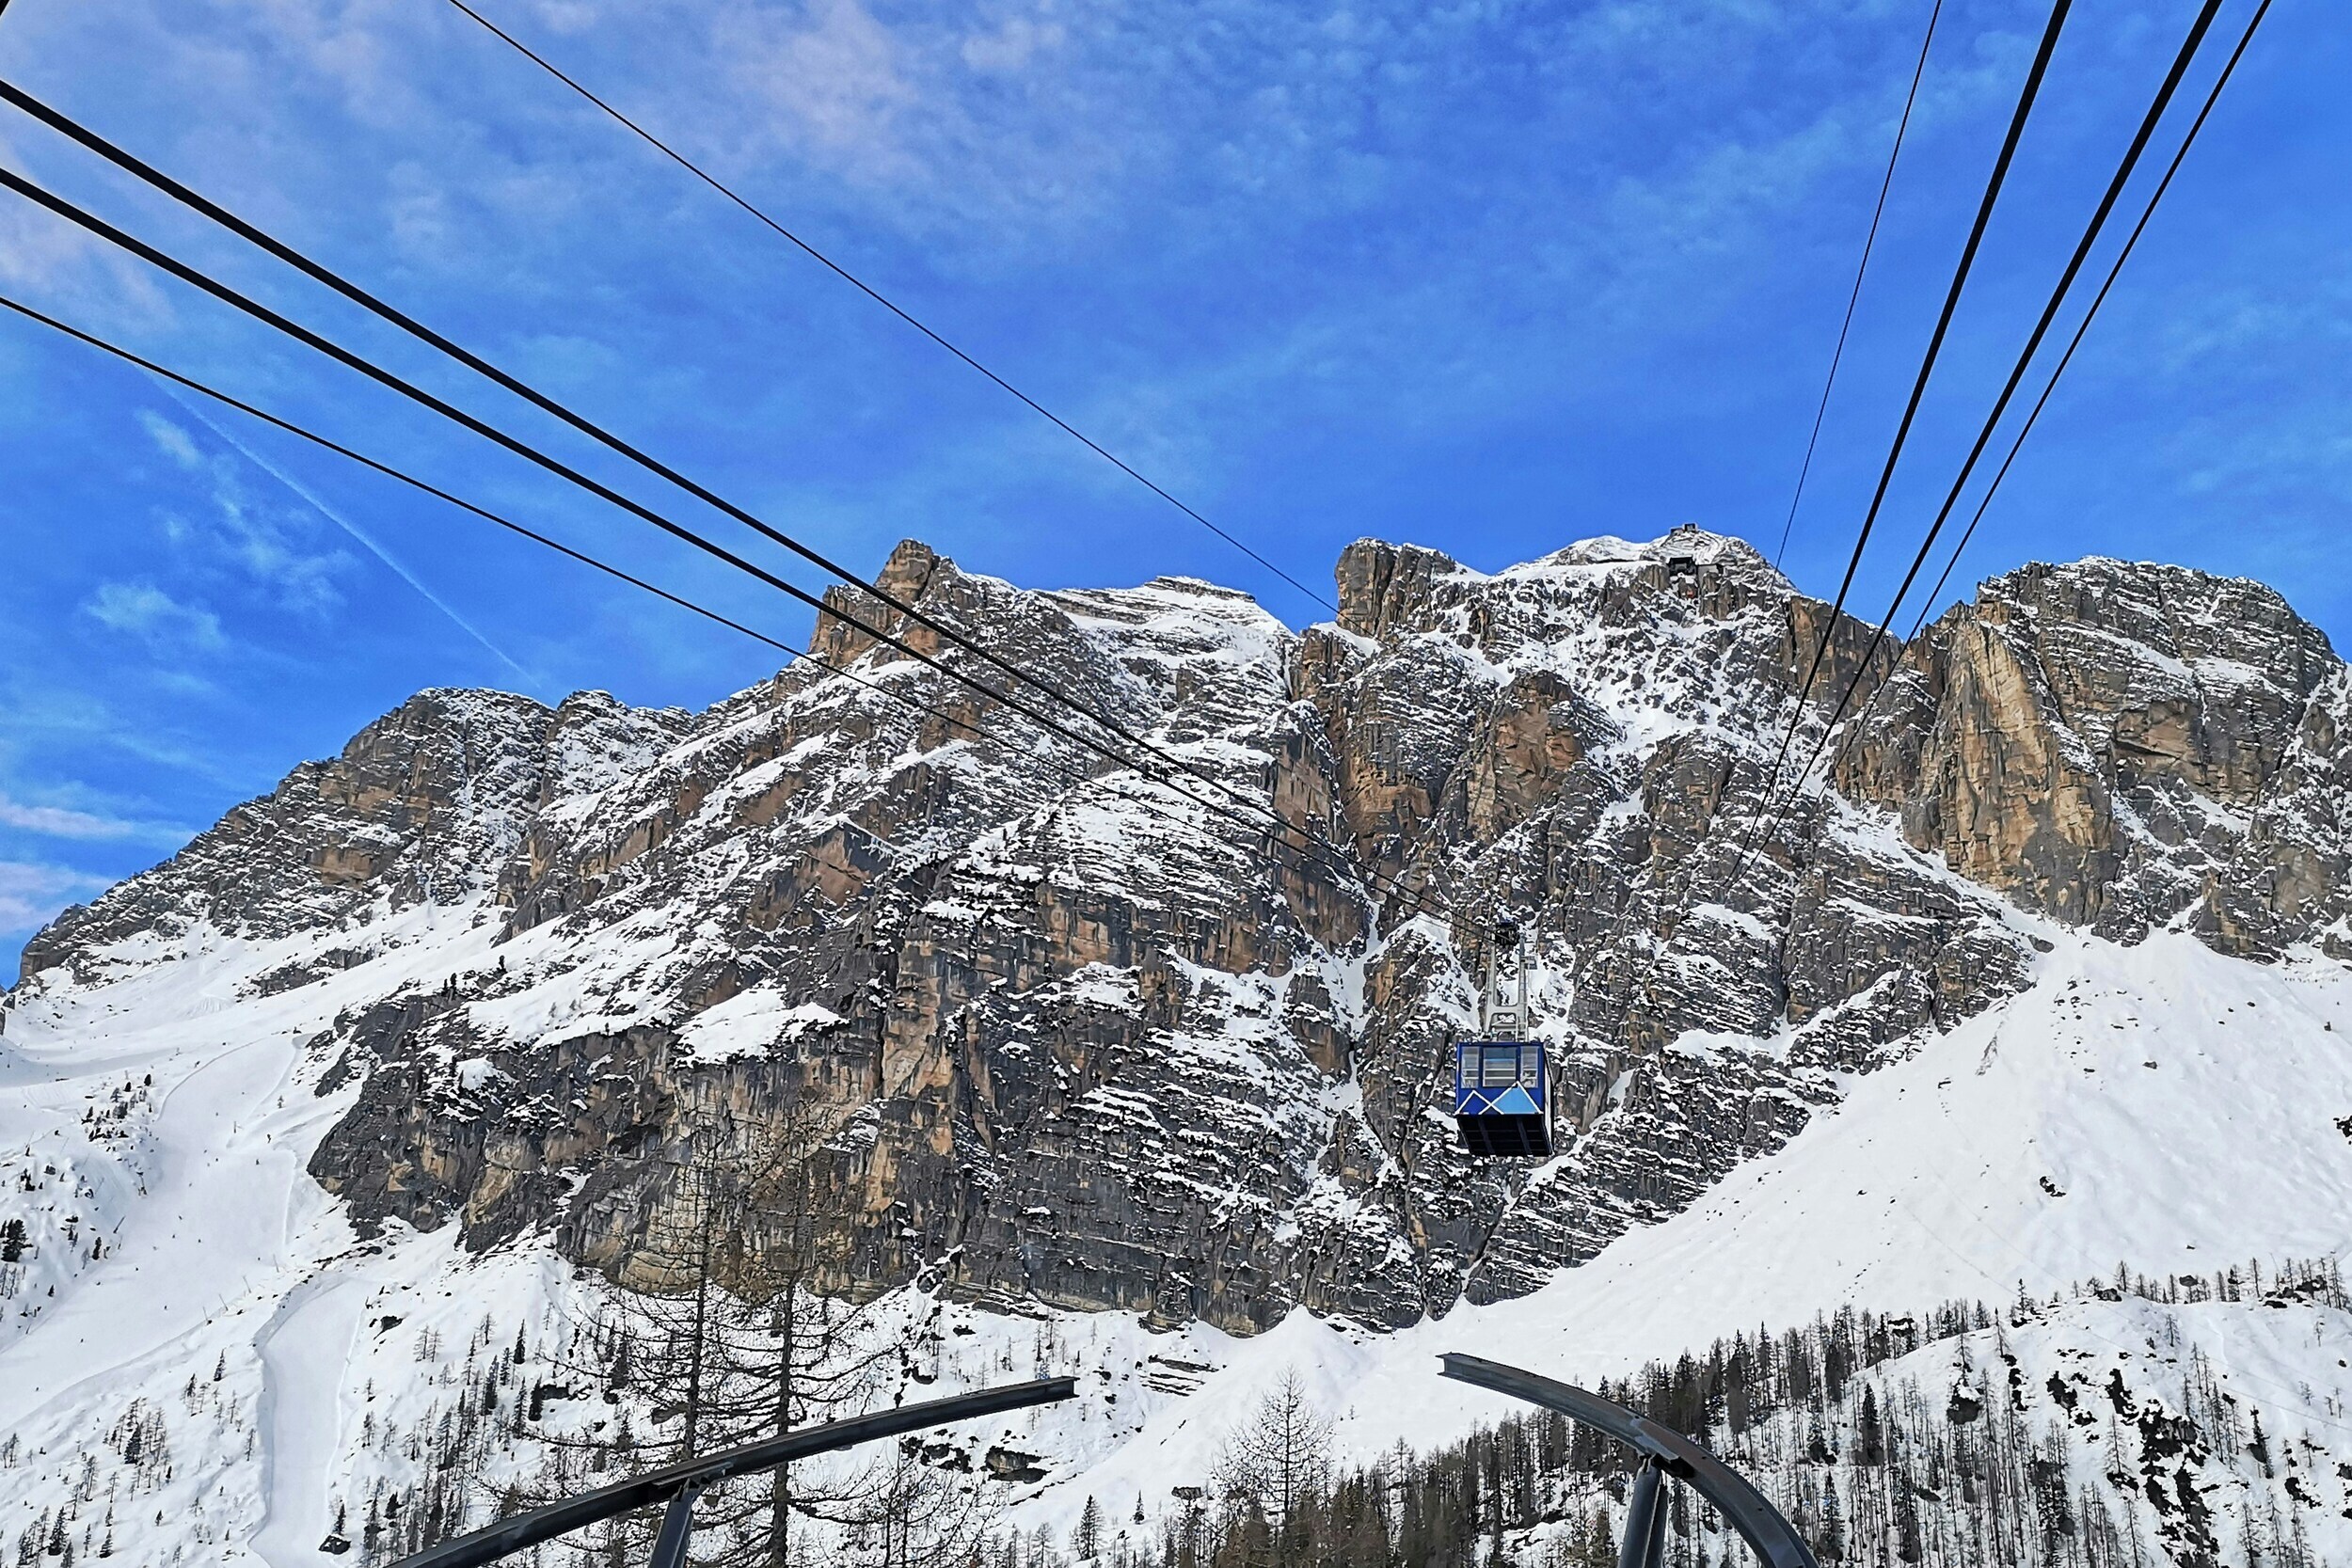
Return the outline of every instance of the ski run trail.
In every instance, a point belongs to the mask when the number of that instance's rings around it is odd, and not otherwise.
[[[1014,1522],[1066,1530],[1087,1497],[1165,1498],[1171,1482],[1205,1481],[1223,1437],[1285,1370],[1296,1370],[1335,1424],[1343,1458],[1449,1441],[1508,1412],[1502,1401],[1436,1377],[1438,1354],[1464,1350],[1586,1384],[1747,1329],[1798,1325],[1841,1305],[1910,1312],[1959,1296],[2002,1304],[2115,1271],[2205,1275],[2253,1259],[2344,1259],[2352,1238],[2352,974],[2315,956],[2258,967],[2166,933],[2129,948],[2041,925],[2037,984],[1864,1078],[1777,1154],[1750,1162],[1681,1215],[1631,1234],[1533,1294],[1384,1334],[1300,1313],[1248,1340],[1202,1327],[1149,1334],[1130,1316],[1044,1311],[1024,1318],[946,1306],[958,1333],[929,1393],[1044,1371],[1081,1372],[1082,1398],[962,1434],[1040,1456],[1047,1479],[1012,1491]],[[449,1227],[360,1241],[304,1165],[354,1091],[315,1092],[326,1064],[304,1045],[352,1003],[529,953],[534,935],[494,950],[485,909],[424,907],[384,917],[382,953],[366,965],[272,997],[245,982],[338,940],[330,931],[267,943],[199,937],[150,954],[119,950],[116,978],[24,998],[0,1037],[0,1179],[33,1243],[0,1287],[0,1540],[11,1541],[103,1465],[121,1466],[141,1411],[168,1444],[169,1465],[108,1502],[114,1555],[133,1563],[317,1564],[336,1510],[392,1462],[358,1443],[361,1423],[430,1411],[425,1351],[463,1343],[487,1317],[509,1334],[576,1311],[586,1289],[540,1243],[469,1258]],[[2352,1459],[2352,1317],[2319,1306],[2167,1308],[2128,1297],[2069,1303],[2015,1338],[2034,1368],[2157,1353],[2159,1337],[2186,1335],[2232,1388],[2268,1411],[2280,1435]],[[2328,1497],[2311,1528],[2323,1561],[2352,1562],[2352,1497]],[[1770,1043],[1686,1037],[1678,1050],[1771,1050]],[[1949,1343],[1913,1353],[1926,1379]]]

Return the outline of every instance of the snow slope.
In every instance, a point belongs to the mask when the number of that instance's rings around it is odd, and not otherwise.
[[[1681,1215],[1629,1236],[1534,1294],[1382,1335],[1298,1314],[1251,1340],[1200,1327],[1154,1335],[1125,1315],[1008,1317],[952,1308],[963,1335],[933,1389],[1037,1370],[1081,1370],[1094,1398],[1007,1423],[993,1434],[1041,1455],[1047,1481],[1022,1490],[1016,1518],[1065,1528],[1087,1496],[1164,1497],[1168,1485],[1205,1479],[1224,1433],[1284,1366],[1301,1370],[1352,1456],[1445,1440],[1502,1413],[1498,1401],[1435,1377],[1437,1354],[1464,1349],[1588,1383],[1742,1328],[1800,1323],[1841,1303],[1902,1311],[1960,1295],[2002,1302],[2128,1266],[2153,1274],[2207,1273],[2251,1257],[2343,1257],[2352,1240],[2352,976],[2321,958],[2254,967],[2168,933],[2131,948],[2040,927],[2034,987],[1866,1077],[1779,1153],[1751,1163]],[[302,1166],[343,1099],[313,1092],[325,1065],[304,1047],[349,1002],[493,959],[475,910],[423,907],[386,919],[373,960],[316,985],[268,997],[246,984],[326,937],[258,943],[208,940],[103,986],[53,990],[14,1011],[0,1044],[0,1180],[31,1191],[37,1242],[8,1307],[0,1360],[0,1428],[21,1441],[0,1463],[0,1542],[21,1534],[72,1494],[94,1545],[111,1514],[118,1554],[137,1561],[314,1563],[336,1507],[398,1461],[360,1449],[359,1422],[429,1418],[436,1384],[420,1372],[493,1319],[549,1334],[582,1298],[564,1266],[533,1243],[473,1261],[453,1252],[453,1229],[360,1243]],[[2197,1331],[2217,1368],[2328,1451],[2352,1457],[2343,1324],[2265,1332],[2259,1312]],[[174,1459],[168,1479],[145,1487],[108,1437],[136,1400],[164,1412]],[[2151,1336],[2127,1307],[2070,1323],[2071,1344],[2127,1349]],[[532,961],[529,938],[499,949],[514,965]]]
[[[1504,1401],[1435,1377],[1438,1354],[1464,1350],[1588,1385],[1740,1330],[1801,1323],[1841,1304],[1902,1312],[1960,1296],[2004,1303],[2024,1290],[2040,1296],[2122,1263],[2152,1274],[2208,1273],[2254,1257],[2344,1258],[2352,1253],[2352,1139],[2336,1123],[2352,1115],[2352,974],[2310,958],[2265,969],[2217,956],[2190,939],[2167,933],[2130,949],[2050,929],[2034,989],[1922,1045],[1911,1059],[1851,1082],[1846,1099],[1776,1154],[1752,1162],[1688,1211],[1624,1239],[1528,1297],[1454,1312],[1395,1334],[1369,1335],[1296,1314],[1264,1337],[1226,1344],[1219,1373],[1090,1467],[1084,1488],[1120,1497],[1171,1474],[1205,1476],[1224,1420],[1289,1367],[1320,1391],[1345,1453],[1369,1458],[1393,1444],[1441,1441],[1504,1412]],[[2215,1359],[2291,1405],[2307,1381],[2318,1399],[2352,1403],[2352,1373],[2310,1346],[2221,1342]],[[2352,1459],[2352,1423],[2315,1434]]]
[[[452,947],[487,939],[466,911],[422,906],[383,925],[383,955],[346,980],[261,998],[244,983],[325,937],[250,944],[199,936],[182,955],[98,988],[65,988],[11,1012],[0,1050],[0,1177],[29,1201],[38,1238],[0,1333],[0,1430],[16,1434],[24,1455],[0,1475],[0,1530],[20,1531],[78,1480],[69,1471],[136,1399],[166,1407],[175,1436],[172,1476],[119,1520],[126,1553],[148,1519],[147,1560],[165,1561],[173,1544],[199,1560],[312,1561],[324,1524],[322,1486],[337,1432],[334,1410],[354,1318],[352,1294],[387,1276],[445,1272],[452,1238],[421,1238],[402,1247],[356,1246],[347,1222],[304,1170],[308,1156],[343,1104],[312,1092],[322,1067],[303,1048],[341,1006],[401,970],[440,975]],[[79,1119],[128,1083],[141,1090],[139,1106],[120,1121],[94,1127]]]

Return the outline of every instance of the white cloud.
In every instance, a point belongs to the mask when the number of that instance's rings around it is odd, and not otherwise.
[[[0,860],[0,932],[24,932],[42,927],[69,903],[109,886],[108,879],[55,864]]]
[[[592,0],[540,0],[528,8],[540,22],[555,32],[568,35],[591,30],[600,20],[599,8]]]
[[[152,330],[176,324],[173,296],[152,267],[27,198],[7,193],[0,202],[0,287],[15,297],[86,328]],[[73,167],[70,150],[60,156],[55,138],[19,115],[0,124],[0,160],[39,185],[79,201],[87,195],[59,172]],[[11,317],[11,331],[34,330]]]
[[[739,13],[723,26],[723,39],[740,58],[739,78],[785,117],[802,150],[843,172],[868,179],[903,175],[910,159],[898,135],[898,118],[917,100],[898,39],[855,0],[819,0],[815,17],[777,32],[766,12]]]
[[[285,609],[302,613],[320,614],[340,605],[342,597],[333,579],[351,559],[340,550],[310,550],[302,543],[303,523],[254,499],[246,488],[234,457],[205,451],[186,427],[152,410],[139,409],[137,420],[155,446],[183,469],[207,479],[215,526],[207,531],[195,529],[177,515],[165,520],[167,534],[178,545],[200,536],[218,546],[248,575],[271,587]],[[142,607],[125,594],[111,612],[135,618]],[[123,629],[109,612],[93,610],[101,620]],[[213,621],[212,636],[199,640],[207,645],[217,643],[217,620]]]
[[[149,409],[137,409],[137,419],[156,446],[181,467],[192,470],[201,470],[206,461],[189,433],[174,422]]]
[[[0,826],[51,837],[76,840],[108,840],[128,839],[176,845],[193,835],[175,826],[67,807],[23,802],[0,789]]]
[[[98,244],[56,217],[13,196],[0,214],[0,280],[11,285],[51,288],[77,279],[103,252]]]
[[[414,160],[405,160],[389,171],[386,212],[389,234],[401,250],[413,259],[433,259],[462,241],[462,224],[453,221],[447,193],[425,167]]]
[[[169,649],[213,651],[226,645],[218,617],[209,610],[182,604],[160,589],[149,583],[105,582],[81,607],[83,611],[111,629],[140,637],[160,651]]]
[[[342,604],[342,595],[332,578],[349,560],[341,550],[312,551],[299,547],[291,530],[267,509],[254,504],[233,482],[222,477],[213,493],[222,536],[231,556],[250,576],[271,586],[285,609],[303,613],[321,614]]]
[[[357,541],[467,634],[508,666],[528,684],[537,678],[450,604],[365,531],[289,471],[276,465],[204,412],[192,399],[181,398],[184,407],[209,431]]]
[[[1011,17],[993,32],[968,34],[959,50],[965,64],[982,72],[1011,72],[1026,68],[1034,55],[1058,47],[1065,38],[1064,28],[1057,23],[1039,24],[1026,17]]]
[[[0,825],[49,836],[80,839],[103,839],[131,836],[139,832],[139,823],[61,807],[24,804],[0,792]]]

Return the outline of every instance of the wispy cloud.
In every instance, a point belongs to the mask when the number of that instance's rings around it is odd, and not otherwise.
[[[0,790],[0,827],[50,837],[72,840],[127,840],[177,845],[191,836],[184,829],[167,824],[50,804],[31,804]]]
[[[166,387],[172,396],[215,436],[363,546],[456,626],[514,671],[526,683],[535,683],[536,676],[434,591],[367,531],[289,472],[262,454],[172,388]],[[172,431],[184,439],[185,432]]]
[[[909,76],[910,62],[898,38],[856,0],[820,0],[801,19],[764,9],[737,9],[727,14],[718,30],[739,60],[739,79],[771,108],[773,124],[787,143],[815,161],[863,181],[895,181],[909,178],[918,163],[901,130],[899,119],[918,103],[918,90]]]
[[[251,497],[232,462],[204,451],[185,428],[152,411],[141,409],[139,421],[159,451],[182,468],[205,480],[213,526],[202,534],[242,571],[272,592],[285,610],[320,616],[341,604],[342,594],[333,579],[350,561],[342,551],[308,548],[300,536],[302,530]]]
[[[134,758],[150,769],[150,776],[178,787],[199,783],[207,795],[201,816],[211,815],[214,791],[248,789],[258,780],[239,768],[231,748],[223,747],[219,736],[196,734],[185,723],[185,698],[175,689],[173,710],[165,722],[133,705],[129,693],[105,691],[43,678],[37,672],[0,669],[0,731],[9,761],[21,770],[27,756],[49,777],[68,774],[88,765],[79,760],[91,748]]]
[[[30,201],[11,196],[0,205],[0,283],[15,293],[35,292],[83,315],[97,311],[119,321],[128,319],[151,325],[172,318],[167,296],[156,287],[151,269]],[[55,184],[38,161],[24,157],[16,137],[5,134],[14,127],[0,127],[0,152],[12,166],[45,184]]]
[[[963,62],[977,71],[1011,73],[1026,68],[1040,52],[1054,50],[1065,40],[1065,30],[1059,23],[1037,21],[1025,16],[1013,16],[993,30],[966,35],[959,49]]]
[[[136,411],[137,420],[150,437],[160,450],[181,467],[191,471],[201,471],[205,466],[205,457],[184,429],[151,410],[142,408]]]
[[[218,616],[209,609],[182,603],[150,582],[109,581],[102,584],[81,607],[84,613],[111,629],[140,638],[158,653],[215,652],[228,645]]]
[[[0,932],[11,934],[28,932],[43,926],[71,902],[96,893],[110,885],[108,879],[59,865],[44,863],[0,860]]]

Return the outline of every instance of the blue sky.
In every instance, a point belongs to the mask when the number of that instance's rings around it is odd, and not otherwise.
[[[1319,589],[1351,538],[1415,539],[1491,568],[1602,531],[1645,537],[1688,520],[1774,546],[1927,8],[1926,0],[1646,0],[1320,5],[1002,0],[948,8],[865,0],[484,0],[481,7],[1203,512]],[[1247,587],[1296,625],[1319,609],[1092,457],[568,95],[439,0],[14,0],[0,20],[0,72],[863,570],[906,535],[1026,584],[1117,583],[1184,572]],[[11,320],[0,334],[0,963],[54,910],[138,868],[422,686],[462,684],[701,705],[769,672],[764,651]],[[2281,0],[1954,580],[2097,551],[2265,578],[2341,641],[2352,627],[2352,578],[2336,545],[2352,476],[2348,151],[2352,10]],[[0,286],[789,637],[806,630],[794,608],[0,195]],[[2194,8],[2192,0],[2079,0],[1861,583],[1856,609],[1880,608]],[[2044,10],[2010,0],[1949,0],[1787,570],[1810,592],[1832,593]],[[0,158],[610,478],[617,464],[1,109]]]

